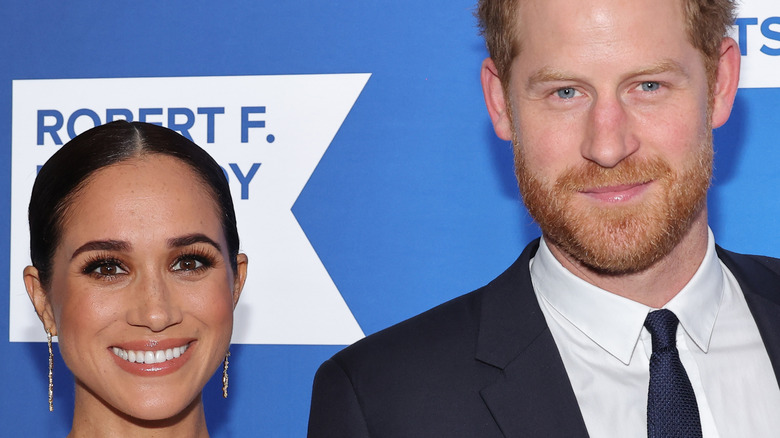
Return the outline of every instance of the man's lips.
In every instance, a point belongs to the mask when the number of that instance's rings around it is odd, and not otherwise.
[[[647,182],[597,187],[587,188],[580,191],[580,193],[603,202],[612,203],[617,203],[626,202],[644,192],[652,181]]]

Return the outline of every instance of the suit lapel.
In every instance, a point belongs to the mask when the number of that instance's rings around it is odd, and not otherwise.
[[[587,431],[572,388],[559,353],[534,294],[529,271],[529,261],[538,248],[538,239],[529,245],[517,261],[503,274],[486,287],[483,296],[476,359],[502,370],[497,381],[481,390],[481,395],[505,437],[545,436],[550,437],[587,437]]]
[[[780,271],[780,263],[776,260],[759,256],[747,256],[735,254],[717,247],[719,258],[723,261],[735,277],[739,283],[749,308],[755,320],[771,362],[775,373],[776,378],[780,383]]]

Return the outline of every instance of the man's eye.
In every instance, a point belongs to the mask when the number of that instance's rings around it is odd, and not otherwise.
[[[650,92],[655,91],[656,91],[661,87],[660,83],[651,81],[646,81],[648,82],[643,82],[641,83],[641,87],[642,91]]]
[[[556,91],[557,98],[558,97],[562,99],[570,99],[576,96],[577,92],[574,88],[568,87],[567,88],[563,88]]]
[[[172,265],[172,269],[176,271],[190,271],[199,269],[204,267],[204,263],[201,261],[194,258],[181,258]]]

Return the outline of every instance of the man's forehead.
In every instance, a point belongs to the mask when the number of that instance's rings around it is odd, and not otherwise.
[[[612,28],[635,21],[651,22],[657,20],[665,22],[667,26],[685,30],[683,0],[519,0],[515,19],[513,24],[516,36],[520,37],[521,42],[535,34],[559,34],[575,29],[588,29],[594,36],[600,30]]]
[[[595,62],[614,62],[624,68],[623,60],[633,57],[631,69],[646,68],[665,59],[679,59],[692,49],[679,0],[585,0],[574,2],[570,7],[568,0],[526,0],[517,15],[516,37],[520,47],[514,63],[529,64],[525,70],[537,70],[551,63],[553,67],[566,64],[573,66],[579,63],[585,65]]]

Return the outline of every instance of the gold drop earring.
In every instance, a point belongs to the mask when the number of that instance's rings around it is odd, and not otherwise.
[[[229,384],[228,369],[229,363],[230,351],[228,351],[225,357],[224,361],[222,381],[223,385],[222,386],[223,399],[228,397],[228,382]]]
[[[53,410],[53,357],[52,340],[52,336],[51,331],[47,329],[46,331],[47,335],[48,353],[48,397],[49,411],[52,412]]]

